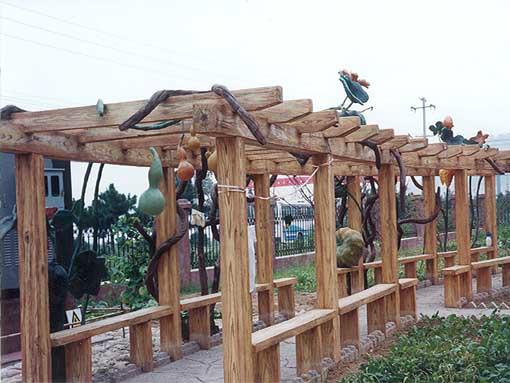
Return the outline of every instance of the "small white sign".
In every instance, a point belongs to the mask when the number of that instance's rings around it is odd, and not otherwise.
[[[66,310],[66,314],[68,325],[69,323],[69,328],[77,327],[81,325],[82,317],[82,313],[80,308],[75,308],[77,309],[70,310]]]

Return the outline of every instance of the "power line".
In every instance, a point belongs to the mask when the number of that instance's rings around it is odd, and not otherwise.
[[[159,50],[160,51],[163,50],[173,54],[178,54],[187,56],[201,61],[202,62],[207,61],[212,62],[211,60],[207,60],[202,57],[186,53],[176,51],[163,46],[159,46],[155,44],[148,41],[136,41],[129,38],[125,36],[118,34],[91,27],[90,26],[56,17],[34,9],[12,4],[11,3],[0,0],[0,4],[2,4],[44,17],[52,19],[56,21],[77,27],[81,28],[110,37],[125,41],[129,43],[134,43],[145,47],[149,46]],[[217,75],[224,76],[223,74],[216,73]]]
[[[212,73],[202,68],[195,67],[177,63],[159,58],[160,57],[144,55],[137,52],[123,49],[117,47],[112,45],[104,44],[98,42],[85,39],[76,36],[71,34],[56,31],[46,28],[32,24],[26,23],[9,17],[1,16],[0,15],[0,19],[6,20],[10,22],[25,26],[31,28],[39,30],[55,35],[63,37],[85,43],[97,46],[103,48],[108,49],[124,54],[131,56],[137,56],[146,59],[160,62],[166,65],[171,65],[184,68],[188,70],[195,71],[207,72]]]
[[[87,54],[82,52],[72,50],[67,48],[59,47],[49,44],[8,34],[3,32],[1,35],[9,38],[30,43],[41,46],[54,49],[63,51],[71,54],[83,56],[92,59],[111,63],[129,68],[134,69],[140,70],[144,72],[150,72],[158,74],[171,79],[176,79],[176,77],[168,76],[167,72],[165,72],[155,69],[149,69],[145,67],[138,66],[101,57]],[[185,79],[192,80],[192,78],[185,76],[180,76]]]

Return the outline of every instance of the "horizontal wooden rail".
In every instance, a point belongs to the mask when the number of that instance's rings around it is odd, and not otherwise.
[[[344,314],[357,308],[363,305],[370,303],[379,299],[396,291],[396,285],[392,284],[378,284],[360,292],[351,295],[343,298],[340,298],[338,303],[339,309],[339,314]]]
[[[506,256],[508,257],[503,257],[485,260],[484,261],[472,262],[472,266],[475,270],[477,269],[495,266],[497,265],[501,265],[510,263],[510,256]]]
[[[475,255],[483,253],[488,253],[494,251],[494,247],[479,247],[477,248],[472,248],[470,251],[471,255]]]
[[[446,268],[443,269],[443,275],[447,276],[448,275],[457,275],[465,273],[471,270],[471,269],[470,265],[456,265]]]

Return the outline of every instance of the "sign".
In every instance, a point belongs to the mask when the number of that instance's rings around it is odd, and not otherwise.
[[[67,323],[69,324],[69,328],[77,327],[81,325],[82,317],[82,312],[80,308],[75,308],[77,309],[70,310],[66,310]]]

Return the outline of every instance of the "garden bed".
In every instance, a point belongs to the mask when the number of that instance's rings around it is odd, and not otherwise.
[[[348,374],[337,382],[349,383],[432,382],[510,382],[510,317],[495,313],[491,316],[478,318],[451,316],[444,318],[436,316],[423,318],[405,334],[400,334],[391,345],[391,339],[367,359],[365,363],[341,366],[330,374],[330,381],[334,381],[342,374]]]

